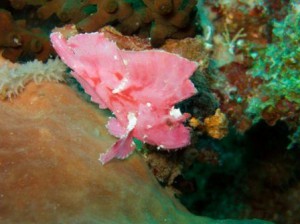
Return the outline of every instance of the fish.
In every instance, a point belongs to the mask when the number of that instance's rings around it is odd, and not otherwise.
[[[72,70],[71,74],[81,85],[87,94],[91,95],[91,100],[99,105],[99,109],[108,109],[115,115],[110,118],[106,126],[109,132],[118,139],[107,152],[100,154],[100,163],[105,164],[114,158],[125,159],[135,150],[134,138],[163,150],[175,150],[190,145],[190,129],[183,124],[191,116],[187,113],[181,113],[180,109],[176,108],[176,104],[194,95],[197,91],[190,78],[196,70],[198,66],[197,62],[191,61],[180,56],[158,49],[139,51],[134,51],[119,49],[116,43],[105,37],[104,33],[100,32],[78,34],[67,39],[60,32],[54,32],[50,36],[53,47],[63,62]]]

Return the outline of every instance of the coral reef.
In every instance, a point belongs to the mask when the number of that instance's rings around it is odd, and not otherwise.
[[[279,120],[284,120],[289,124],[291,131],[295,131],[299,124],[299,107],[296,99],[299,98],[297,93],[298,79],[297,74],[299,70],[297,63],[288,60],[297,60],[297,49],[299,14],[294,3],[284,5],[282,1],[277,2],[282,6],[276,14],[271,14],[275,9],[277,1],[272,1],[267,4],[262,1],[255,1],[251,4],[235,1],[230,1],[230,5],[227,1],[215,1],[208,4],[219,19],[215,21],[214,25],[215,29],[214,41],[215,47],[212,55],[216,63],[220,77],[214,80],[212,86],[220,101],[220,107],[226,114],[230,121],[239,131],[243,132],[261,119],[265,120],[269,125],[273,125]],[[276,18],[277,22],[268,23],[266,22]],[[290,137],[294,140],[298,137]]]
[[[148,145],[148,150],[143,154],[145,160],[148,165],[150,170],[161,184],[168,187],[172,185],[177,177],[181,174],[181,170],[182,170],[178,157],[177,160],[172,158],[172,153],[168,152],[159,151],[159,152],[154,149],[156,148],[152,147],[153,148],[149,150],[149,146]]]
[[[97,11],[92,15],[91,15],[77,23],[77,28],[81,31],[88,32],[95,31],[104,26],[110,24],[117,23],[117,28],[124,34],[131,34],[138,33],[150,35],[152,46],[157,47],[162,45],[167,38],[173,38],[180,39],[195,35],[196,27],[192,22],[194,19],[194,13],[196,2],[195,0],[190,0],[185,3],[182,1],[153,1],[145,0],[135,8],[130,4],[122,0],[117,1],[115,0],[105,0],[103,1],[96,1],[93,3],[97,3]],[[146,28],[151,30],[146,32]]]
[[[83,0],[85,1],[79,0],[50,0],[52,1],[47,1],[40,5],[40,6],[37,11],[37,15],[39,19],[45,20],[49,19],[52,15],[56,15],[59,19],[61,21],[65,23],[67,22],[70,23],[74,23],[78,22],[82,19],[84,19],[87,15],[84,11],[84,7],[95,2],[96,1],[90,0]]]
[[[228,121],[225,114],[221,112],[220,108],[218,108],[215,113],[216,114],[205,117],[203,122],[198,119],[194,117],[193,117],[189,120],[189,124],[192,128],[197,129],[198,129],[203,133],[201,134],[205,133],[209,136],[215,139],[221,139],[227,135],[228,133]]]
[[[38,85],[31,83],[21,95],[13,101],[0,101],[0,135],[6,137],[0,138],[0,209],[1,223],[7,224],[22,223],[119,223],[123,224],[132,223],[174,223],[237,224],[241,223],[262,224],[267,222],[256,220],[235,221],[231,220],[214,220],[193,215],[182,210],[178,204],[174,204],[153,178],[140,156],[136,154],[125,162],[115,161],[107,166],[101,166],[98,161],[99,151],[103,152],[115,140],[103,130],[107,117],[93,105],[83,100],[78,94],[65,84],[49,83]]]
[[[0,12],[1,30],[0,30],[2,35],[0,37],[0,46],[5,47],[17,47],[21,45],[21,37],[18,35],[17,34],[15,28],[15,24],[12,17],[10,12],[2,9],[0,9]]]
[[[237,221],[223,219],[228,218],[238,219],[257,218],[271,220],[279,224],[299,224],[300,167],[298,162],[300,141],[299,42],[300,5],[298,0],[136,0],[1,0],[0,5],[0,48],[2,56],[10,61],[0,59],[0,124],[0,166],[0,223],[59,223],[79,222],[90,223],[155,223],[170,222],[218,224],[223,223],[257,223],[253,220]],[[69,70],[57,59],[53,59],[54,52],[49,42],[49,35],[53,28],[67,38],[82,32],[98,32],[118,46],[118,53],[137,51],[141,54],[145,51],[150,52],[156,47],[198,63],[199,67],[191,79],[198,93],[190,98],[175,105],[181,112],[190,114],[192,118],[180,120],[180,125],[187,125],[191,144],[187,147],[169,152],[133,138],[138,150],[125,162],[113,161],[103,167],[98,161],[99,155],[116,140],[108,136],[103,128],[106,118],[90,101],[82,86],[68,74]],[[108,126],[113,134],[123,134],[122,130],[135,128],[137,116],[130,113],[132,105],[125,100],[122,108],[124,125],[121,129],[113,118]],[[174,208],[181,206],[170,202],[173,193],[188,209],[197,215],[221,219],[217,221],[191,215]],[[157,68],[159,76],[156,83],[162,83],[163,75],[169,77],[169,70],[162,70],[162,59],[145,71]],[[113,78],[122,77],[118,75],[106,77],[111,91],[116,91],[108,97],[115,97],[126,84],[116,87]],[[144,107],[143,116],[158,121],[157,117],[146,114],[150,107]],[[177,95],[182,91],[173,91],[181,85],[174,81],[171,95]],[[91,62],[91,68],[84,77],[93,76],[96,67]],[[177,110],[167,110],[163,114],[168,116],[175,115]],[[163,187],[163,192],[152,177],[151,171]],[[164,132],[154,139],[168,140]],[[138,76],[134,81],[143,83],[147,78]],[[167,104],[161,96],[160,110]],[[166,119],[161,123],[172,126],[171,120]],[[99,79],[89,79],[95,87]],[[40,83],[49,80],[66,83]],[[94,44],[86,49],[97,49]],[[94,54],[93,62],[100,56]],[[132,147],[129,140],[125,145]],[[152,90],[146,96],[154,95]],[[119,158],[128,155],[120,153]],[[158,93],[161,88],[154,88]],[[170,197],[165,196],[165,189]]]
[[[83,32],[90,32],[99,30],[103,26],[111,24],[115,22],[120,22],[127,19],[132,15],[134,11],[130,4],[122,0],[103,0],[101,1],[96,1],[97,11],[91,15],[77,23],[76,25],[79,30]]]
[[[143,0],[147,7],[150,12],[149,13],[153,21],[153,25],[150,32],[151,42],[154,47],[161,46],[167,38],[183,39],[183,38],[195,35],[196,27],[191,23],[193,16],[193,11],[196,5],[196,0],[188,0],[184,7],[181,7],[183,0],[174,1],[166,0],[162,1],[156,0],[153,1],[149,0]]]
[[[217,109],[214,115],[206,117],[204,120],[204,124],[205,130],[210,137],[217,139],[221,139],[227,135],[228,133],[228,121],[224,113],[222,113],[220,109]]]
[[[2,99],[11,98],[19,94],[32,79],[36,83],[40,83],[46,81],[50,81],[59,82],[64,81],[65,77],[66,66],[57,58],[55,59],[49,59],[47,63],[43,64],[42,62],[36,60],[29,62],[25,64],[19,64],[15,63],[13,64],[6,60],[2,59],[0,69],[0,98]]]
[[[263,82],[260,78],[254,78],[248,74],[247,75],[248,67],[243,64],[235,62],[229,64],[220,68],[220,73],[224,76],[212,85],[219,99],[221,108],[227,116],[233,126],[240,132],[244,132],[250,128],[252,124],[252,119],[245,113],[249,105],[248,99],[252,97],[255,93],[256,88]]]
[[[150,36],[152,46],[157,47],[162,45],[167,38],[173,38],[180,39],[195,35],[196,27],[194,23],[195,19],[196,1],[192,0],[185,1],[181,0],[177,1],[141,1],[109,0],[78,0],[74,1],[68,0],[35,1],[27,0],[18,1],[12,0],[5,0],[0,7],[0,14],[1,22],[0,48],[4,49],[3,56],[15,62],[20,60],[37,59],[45,62],[54,52],[49,43],[48,35],[50,30],[57,26],[61,26],[68,23],[76,24],[77,29],[82,32],[94,32],[107,25],[113,25],[124,34],[130,35],[137,34],[145,37]],[[44,28],[45,24],[47,28]]]
[[[229,135],[218,141],[212,139],[207,136],[197,133],[199,126],[203,126],[203,121],[213,113],[202,116],[198,110],[193,115],[193,119],[188,121],[194,130],[193,144],[185,152],[182,167],[181,178],[177,180],[176,186],[191,184],[193,190],[189,192],[179,189],[182,193],[180,197],[183,203],[192,211],[197,214],[210,216],[239,218],[248,217],[258,217],[280,223],[299,223],[300,218],[297,212],[299,195],[299,165],[297,161],[299,157],[299,118],[300,114],[298,100],[299,102],[299,5],[299,1],[226,1],[204,1],[203,5],[207,8],[211,24],[204,26],[206,45],[212,49],[212,56],[213,62],[209,64],[210,70],[206,73],[207,83],[219,101],[218,106],[228,119],[229,129]]]
[[[203,215],[211,217],[228,217],[241,219],[245,217],[259,217],[262,219],[272,220],[276,223],[289,224],[298,223],[300,219],[299,215],[296,211],[299,207],[299,174],[300,166],[298,162],[299,154],[299,150],[286,150],[289,141],[287,135],[288,127],[282,122],[277,122],[276,126],[270,126],[265,123],[260,123],[255,125],[243,135],[237,137],[235,131],[231,130],[228,136],[217,142],[207,138],[201,138],[194,146],[195,148],[186,150],[184,155],[185,160],[180,165],[184,167],[181,173],[182,177],[176,181],[178,182],[171,185],[177,188],[184,184],[189,183],[191,191],[186,191],[179,189],[182,192],[178,196],[182,202],[186,205],[189,210],[199,215]]]
[[[257,58],[249,72],[252,76],[261,78],[264,82],[258,86],[256,94],[250,99],[249,105],[247,112],[256,120],[262,118],[271,125],[273,125],[279,120],[284,120],[289,123],[291,128],[295,130],[300,124],[300,118],[299,114],[300,110],[300,83],[299,74],[300,68],[299,64],[300,56],[299,44],[300,34],[300,13],[296,8],[291,8],[289,13],[281,22],[275,22],[272,34],[272,43],[259,51]]]
[[[25,6],[29,5],[32,6],[40,6],[46,4],[48,0],[9,0],[11,7],[12,7],[17,10],[21,10],[25,8]]]
[[[3,48],[2,56],[14,62],[21,59],[21,60],[36,59],[43,61],[46,61],[51,54],[54,53],[47,36],[41,29],[37,28],[31,29],[27,28],[26,21],[24,20],[20,20],[14,21],[13,17],[9,11],[0,8],[0,33],[1,31],[0,40],[0,47]]]

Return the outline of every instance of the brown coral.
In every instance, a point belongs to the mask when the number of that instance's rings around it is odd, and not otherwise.
[[[35,19],[38,18],[42,21],[53,19],[54,23],[59,27],[64,23],[71,23],[75,24],[77,29],[82,32],[94,32],[107,25],[113,25],[124,34],[129,35],[137,34],[144,38],[150,36],[152,46],[157,47],[164,43],[167,38],[181,39],[195,34],[195,25],[192,23],[196,1],[191,0],[184,4],[182,0],[173,1],[169,0],[158,1],[148,0],[138,2],[130,3],[124,0],[39,0],[35,1],[31,0],[7,0],[0,5],[9,10],[14,9],[13,15],[8,11],[4,10],[0,10],[0,23],[1,27],[0,44],[0,48],[4,48],[3,56],[15,62],[21,59],[26,60],[36,58],[43,61],[47,60],[48,56],[53,53],[46,32],[41,30],[32,28],[42,23]],[[20,10],[29,10],[28,16],[22,13],[21,17],[19,15]],[[14,17],[25,19],[17,22]],[[58,22],[55,18],[56,16],[62,23]]]
[[[39,6],[40,6],[46,3],[49,0],[9,0],[11,7],[12,7],[17,10],[19,10],[23,9],[26,5]]]
[[[18,47],[4,48],[2,55],[13,62],[15,62],[21,58],[29,58],[33,59],[35,58],[42,61],[46,61],[48,58],[50,54],[54,53],[52,46],[50,44],[48,37],[43,33],[41,29],[33,29],[29,30],[25,28],[26,24],[24,22],[26,21],[18,21],[20,22],[16,22],[17,26],[16,30],[20,37],[20,44]]]
[[[63,22],[70,22],[74,23],[78,22],[83,19],[87,16],[82,9],[86,6],[90,4],[94,4],[97,0],[51,0],[53,1],[49,1],[41,6],[37,11],[38,17],[43,20],[47,19],[54,14]]]
[[[153,25],[150,32],[151,42],[153,46],[157,47],[163,44],[166,39],[169,38],[181,39],[192,36],[195,34],[196,29],[195,25],[191,23],[193,13],[192,12],[194,9],[197,2],[194,0],[190,0],[182,10],[181,8],[182,4],[182,0],[171,1],[169,0],[160,1],[156,0],[153,1],[149,0],[142,0],[148,8],[153,19]]]
[[[85,32],[91,32],[97,30],[106,25],[110,24],[114,22],[118,22],[122,21],[127,18],[133,14],[133,10],[130,4],[127,3],[122,0],[105,0],[101,1],[96,1],[97,7],[97,12],[93,14],[82,20],[76,25],[79,30]]]
[[[95,31],[108,24],[117,23],[117,28],[124,34],[129,35],[135,33],[139,33],[144,36],[148,32],[151,38],[151,44],[155,47],[162,45],[167,38],[173,38],[180,39],[194,35],[196,29],[194,24],[192,24],[192,12],[195,8],[196,2],[195,0],[190,0],[182,10],[182,0],[173,1],[167,0],[161,1],[157,1],[144,0],[145,6],[135,9],[129,4],[122,0],[104,0],[102,1],[96,1],[97,8],[97,12],[89,16],[78,23],[77,24],[77,28],[82,31],[87,32]],[[149,29],[151,22],[153,25],[150,31],[145,32],[145,28]]]
[[[39,60],[44,61],[48,59],[49,55],[53,53],[53,50],[49,42],[48,36],[40,29],[28,29],[25,20],[14,21],[11,13],[5,10],[0,10],[0,33],[1,31],[0,40],[0,46],[3,50],[2,55],[6,58],[14,62],[15,62],[21,58],[35,58]]]
[[[1,32],[0,39],[0,47],[16,47],[20,46],[21,37],[20,36],[16,30],[14,21],[10,12],[6,10],[0,9],[0,34]]]

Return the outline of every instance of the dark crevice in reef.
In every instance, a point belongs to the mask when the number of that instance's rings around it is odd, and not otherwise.
[[[221,141],[215,141],[201,137],[196,145],[198,152],[207,150],[211,150],[218,154],[218,163],[204,162],[199,159],[195,160],[192,165],[185,169],[182,174],[174,180],[173,186],[181,192],[177,196],[184,205],[192,212],[198,215],[207,216],[217,218],[257,218],[276,221],[276,223],[296,223],[300,220],[300,216],[294,211],[299,207],[298,202],[300,197],[297,193],[300,187],[300,164],[298,160],[300,153],[298,148],[287,150],[289,142],[289,131],[287,125],[281,121],[271,127],[262,121],[255,125],[243,135],[240,135],[233,130],[231,130],[229,135]]]

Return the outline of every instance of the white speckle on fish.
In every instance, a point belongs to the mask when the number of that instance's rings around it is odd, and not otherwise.
[[[173,108],[175,107],[173,106],[170,111],[169,113],[172,117],[177,118],[178,118],[182,116],[182,114],[180,110],[180,109]]]
[[[134,129],[134,126],[135,128],[137,122],[137,118],[134,113],[130,112],[129,112],[127,116],[128,121],[127,130],[129,132]]]
[[[117,88],[113,89],[112,93],[114,94],[117,93],[121,92],[125,87],[128,82],[128,79],[126,78],[124,78],[121,82]]]

